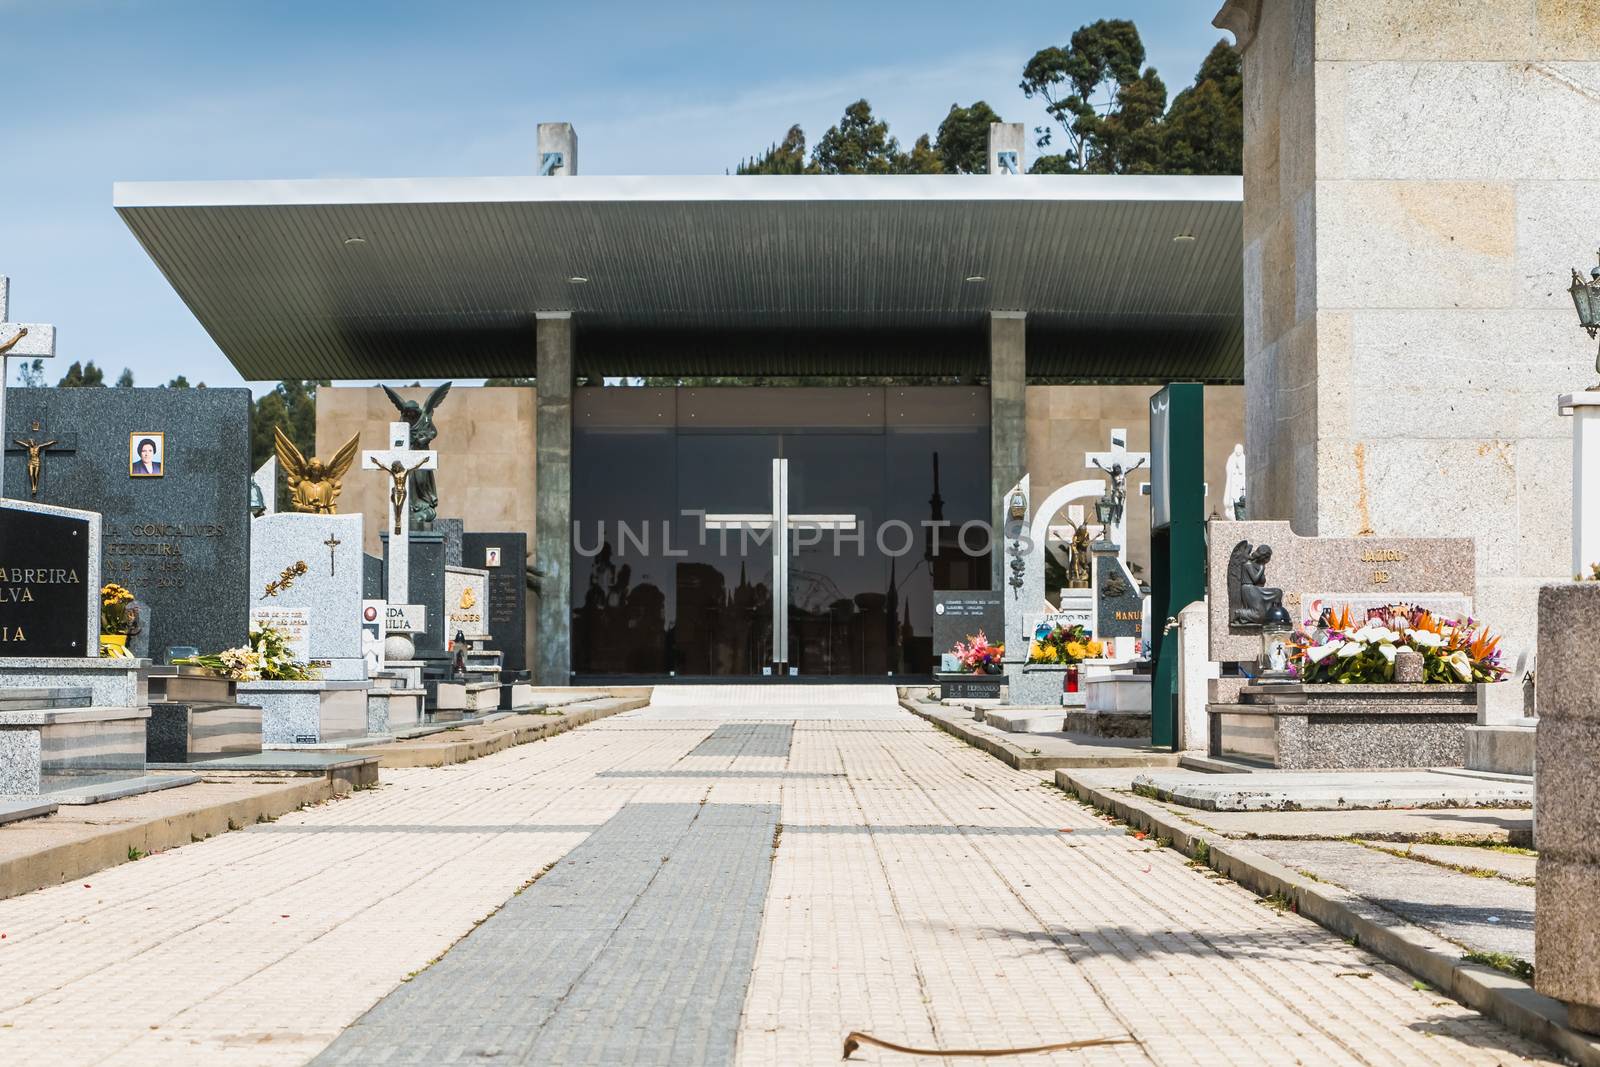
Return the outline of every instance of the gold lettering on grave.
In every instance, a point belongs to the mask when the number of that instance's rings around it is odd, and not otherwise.
[[[1363,552],[1359,561],[1366,563],[1380,563],[1403,562],[1405,558],[1404,552],[1397,550],[1369,550]]]
[[[1142,621],[1142,611],[1134,611],[1120,610],[1114,612],[1115,619],[1119,621]]]
[[[8,627],[0,626],[0,643],[26,643],[26,637],[23,627]]]
[[[1379,570],[1372,573],[1371,584],[1385,584],[1389,583],[1391,579],[1391,573],[1387,570]]]

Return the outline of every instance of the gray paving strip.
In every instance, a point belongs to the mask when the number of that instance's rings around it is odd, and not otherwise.
[[[638,770],[597,772],[596,778],[631,778],[636,779],[669,778],[768,779],[829,779],[845,777],[844,773],[815,772],[763,771],[714,770]]]
[[[1534,963],[1534,888],[1495,878],[1481,878],[1344,842],[1250,841],[1250,848],[1286,866],[1315,874],[1318,878],[1337,884],[1447,939],[1477,951],[1502,952]]]
[[[777,805],[629,804],[430,967],[383,999],[312,1062],[323,1065],[524,1064],[731,1064],[769,881],[773,837],[780,813]]]
[[[790,754],[794,722],[764,722],[760,723],[731,723],[718,726],[713,733],[687,754],[687,757],[788,757]]]

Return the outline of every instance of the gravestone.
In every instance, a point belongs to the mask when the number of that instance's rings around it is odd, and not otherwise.
[[[445,608],[446,544],[444,534],[438,529],[430,531],[409,531],[409,572],[408,595],[410,603],[424,608],[426,630],[413,636],[416,659],[445,659],[445,644],[450,635],[445,633]],[[383,588],[388,588],[388,548],[389,536],[387,529],[381,537],[385,550],[383,578]]]
[[[1470,608],[1469,594],[1476,586],[1474,542],[1469,538],[1299,537],[1286,521],[1211,521],[1207,525],[1208,604],[1211,659],[1220,662],[1253,662],[1261,653],[1260,627],[1234,624],[1229,601],[1228,576],[1230,556],[1241,541],[1253,546],[1270,545],[1273,554],[1266,567],[1265,587],[1282,589],[1284,607],[1297,626],[1306,621],[1308,608],[1341,604],[1377,606],[1397,602],[1449,610],[1461,603]],[[1495,620],[1486,620],[1496,630]]]
[[[99,652],[99,516],[81,512],[20,501],[0,501],[0,658],[98,657]]]
[[[253,520],[250,575],[252,627],[268,621],[293,634],[297,623],[303,627],[303,645],[296,655],[331,680],[353,680],[367,677],[361,647],[361,609],[363,597],[362,543],[364,518],[361,514],[311,514],[280,512]]]
[[[526,561],[527,557],[527,534],[516,533],[469,533],[463,537],[463,561],[465,566],[488,571],[489,599],[487,613],[487,625],[492,645],[504,653],[504,670],[510,674],[529,670],[528,654]]]
[[[43,442],[70,428],[73,451],[42,452],[37,503],[100,513],[102,580],[123,585],[150,608],[150,655],[161,657],[170,646],[189,645],[211,651],[244,643],[248,621],[249,500],[250,496],[249,390],[240,389],[37,389],[13,389],[6,417],[6,441],[28,438]],[[30,491],[25,449],[4,453],[5,483],[20,495]],[[137,445],[147,440],[157,447],[150,473],[136,473]]]
[[[489,576],[487,571],[460,567],[447,567],[446,572],[445,589],[446,641],[447,647],[457,633],[461,633],[469,640],[476,641],[488,639],[487,618],[489,591]]]
[[[383,600],[387,597],[384,582],[384,562],[382,557],[363,553],[362,561],[363,575],[363,594],[365,599]]]
[[[988,640],[995,643],[1005,640],[1005,606],[1000,593],[988,590],[935,591],[932,626],[934,655],[941,655],[950,652],[954,645],[982,631]]]
[[[1121,638],[1138,638],[1141,634],[1143,615],[1143,596],[1138,583],[1118,554],[1117,546],[1101,544],[1094,548],[1094,636],[1102,640]]]

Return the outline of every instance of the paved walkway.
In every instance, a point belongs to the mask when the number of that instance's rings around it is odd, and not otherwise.
[[[1131,1033],[1143,1044],[991,1062],[1082,1064],[1501,1064],[1541,1059],[1537,1049],[1317,927],[1108,824],[1027,773],[1016,772],[877,698],[829,707],[825,690],[753,688],[754,708],[728,700],[646,708],[461,766],[389,772],[383,788],[0,904],[0,1062],[158,1064],[437,1063],[835,1063],[847,1029],[921,1047],[1011,1046]],[[859,1062],[920,1062],[867,1047]]]

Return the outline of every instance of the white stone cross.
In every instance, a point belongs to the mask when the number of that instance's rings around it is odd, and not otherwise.
[[[1150,460],[1149,452],[1129,452],[1126,447],[1127,441],[1127,429],[1114,427],[1111,431],[1111,447],[1109,451],[1086,453],[1085,468],[1099,470],[1108,474],[1114,466],[1120,465],[1126,493],[1126,480],[1133,470],[1147,466]],[[1112,525],[1111,536],[1118,549],[1119,558],[1126,560],[1126,527],[1127,509],[1125,501],[1122,513]]]
[[[385,523],[391,526],[388,548],[388,604],[405,606],[409,601],[409,579],[410,473],[419,470],[436,470],[438,451],[409,449],[410,425],[401,421],[389,423],[390,448],[383,450],[365,450],[362,454],[363,469],[380,471],[390,479],[390,514],[394,519]],[[400,472],[398,478],[395,469],[397,464]]]
[[[0,436],[4,436],[6,391],[9,377],[9,359],[14,356],[21,358],[49,358],[54,356],[54,327],[50,325],[15,323],[8,321],[8,302],[9,278],[0,275]],[[0,499],[4,499],[3,462],[0,462]]]

